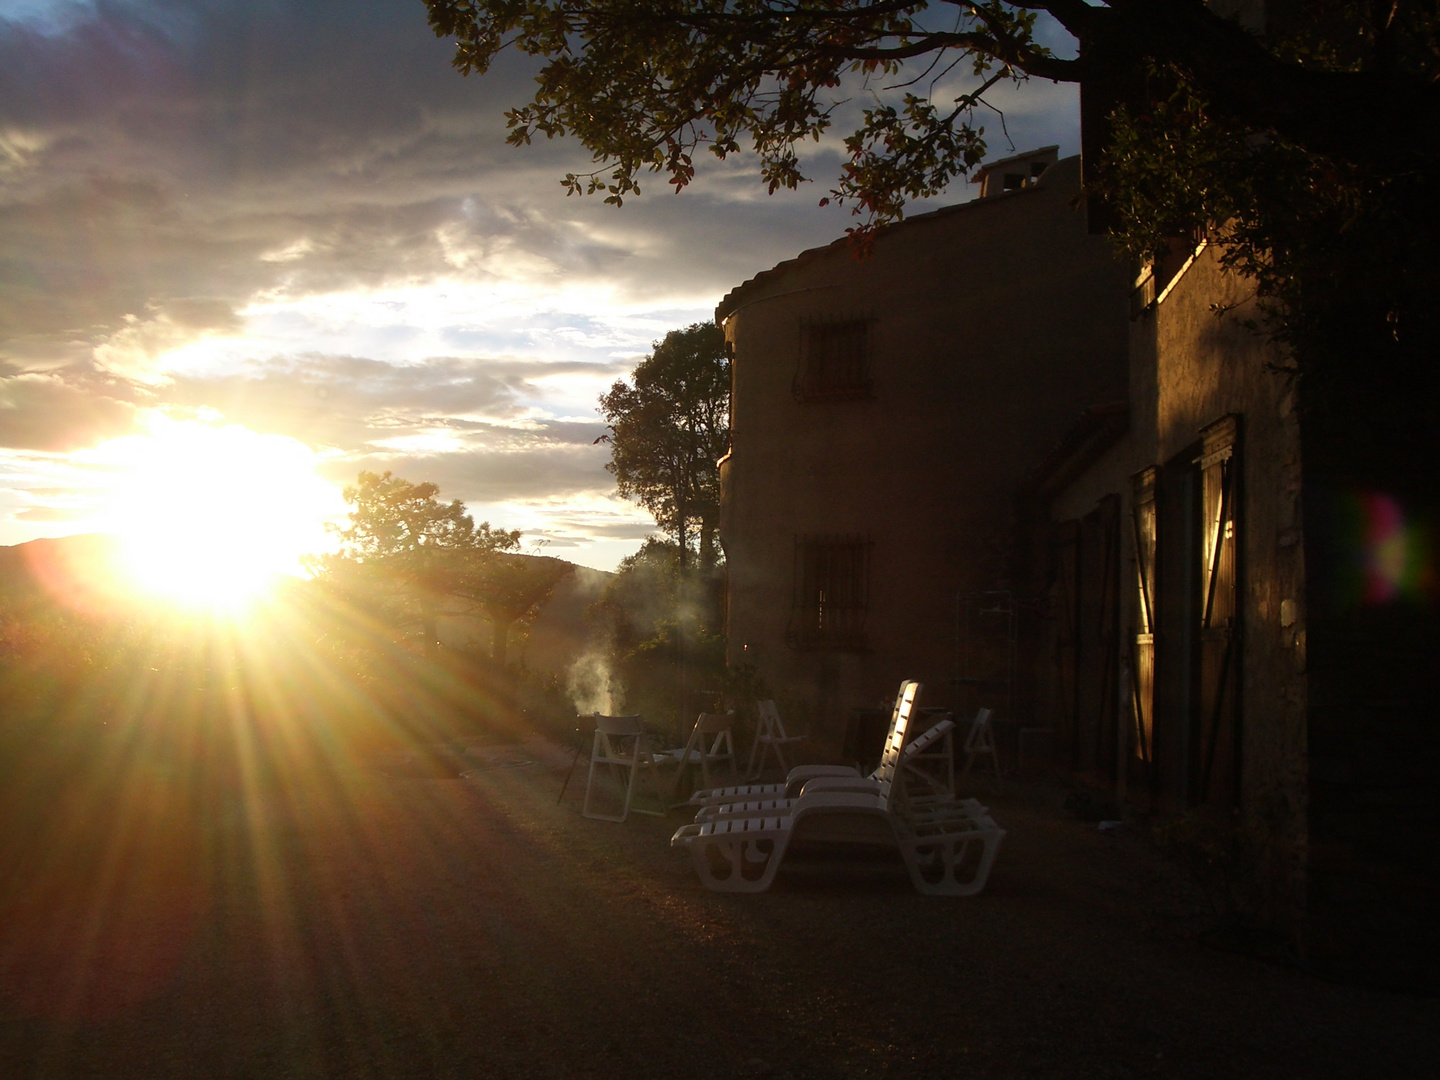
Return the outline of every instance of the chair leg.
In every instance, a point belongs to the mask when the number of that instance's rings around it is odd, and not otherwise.
[[[763,775],[767,758],[773,754],[778,754],[778,748],[774,745],[773,740],[767,739],[762,743],[760,756],[753,778],[758,780]]]
[[[652,760],[648,761],[639,760],[638,751],[630,767],[630,779],[627,787],[626,808],[626,815],[633,809],[636,813],[654,816],[665,816],[669,808],[668,800],[662,790],[658,769]],[[650,810],[631,805],[634,789],[641,771],[649,769],[650,782],[658,809]]]
[[[788,844],[789,830],[776,836],[747,837],[743,833],[721,837],[700,835],[701,824],[682,827],[674,836],[689,849],[694,867],[703,885],[711,891],[756,893],[768,890],[774,880]]]
[[[598,765],[617,763],[605,761],[600,744],[600,737],[597,733],[596,744],[592,749],[592,756],[587,778],[586,793],[582,805],[582,815],[588,819],[615,822],[623,822],[628,815],[629,805],[629,785],[625,785],[626,793],[624,808],[619,816],[594,812],[591,808],[592,797]],[[624,768],[618,765],[615,767]]]
[[[909,837],[901,841],[901,851],[917,892],[928,895],[959,896],[974,895],[983,889],[1005,833],[1004,829],[958,824],[954,827],[930,835]]]
[[[965,767],[960,778],[962,782],[967,779],[977,758],[983,757],[988,759],[992,773],[993,789],[996,793],[1001,793],[1003,789],[1003,779],[997,749],[992,745],[967,752]]]
[[[757,730],[747,762],[745,775],[746,779],[752,779],[759,775],[756,768],[757,760],[757,753],[761,755],[761,760],[763,764],[763,754],[761,750],[762,733]]]
[[[692,730],[679,759],[675,773],[669,788],[668,805],[672,808],[683,804],[684,800],[677,801],[681,785],[690,766],[692,752],[695,748],[697,737],[696,732]],[[699,746],[703,751],[703,740]],[[708,782],[703,785],[708,788]]]
[[[727,762],[732,775],[732,779],[738,781],[738,771],[736,765],[733,738],[730,729],[718,732],[711,749],[711,755],[717,762],[722,761]]]
[[[779,767],[781,773],[788,775],[789,767],[787,760],[784,755],[781,744],[777,741],[773,748]]]
[[[636,779],[636,762],[633,756],[628,768],[628,776],[625,785],[625,799],[621,818],[622,822],[628,818]]]

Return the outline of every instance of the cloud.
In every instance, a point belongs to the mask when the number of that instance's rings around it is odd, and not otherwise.
[[[0,377],[0,448],[62,452],[90,446],[107,438],[130,433],[136,429],[137,403],[132,389],[127,383],[88,372],[72,370],[61,372],[12,374]]]
[[[97,367],[114,375],[144,384],[161,384],[171,381],[163,362],[167,354],[216,334],[233,333],[241,328],[240,320],[227,302],[215,299],[178,297],[148,306],[152,309],[145,320],[127,313],[122,328],[94,347],[92,354]]]
[[[29,523],[72,523],[89,521],[93,515],[89,509],[41,506],[42,507],[28,507],[13,514],[13,520]]]
[[[690,189],[674,196],[656,176],[621,209],[563,195],[559,176],[589,168],[589,153],[569,139],[518,149],[505,145],[503,111],[532,97],[535,60],[506,53],[484,77],[460,78],[449,64],[453,44],[435,39],[416,0],[29,0],[0,14],[0,450],[65,454],[138,429],[149,409],[177,416],[220,416],[260,432],[289,435],[323,451],[331,478],[351,481],[360,468],[388,468],[504,514],[553,544],[633,544],[651,530],[643,513],[613,501],[595,400],[668,330],[708,317],[724,292],[760,271],[841,234],[852,218],[816,205],[840,167],[833,139],[807,158],[818,183],[768,198],[750,159],[708,163]],[[41,480],[0,452],[0,480],[13,521],[61,526],[65,500],[35,495]],[[1062,93],[1005,104],[1011,128],[1050,135]],[[0,543],[35,534],[3,531]]]
[[[538,413],[533,403],[550,397],[543,381],[594,376],[593,365],[498,358],[435,357],[416,364],[388,363],[366,357],[309,355],[250,362],[235,370],[212,375],[175,375],[167,392],[168,401],[190,408],[210,407],[253,430],[285,434],[348,454],[366,453],[380,440],[445,429],[459,441],[492,443],[520,438],[533,443],[542,436],[587,444],[604,431],[600,424],[557,420]],[[615,369],[603,368],[599,374],[605,376]]]
[[[599,448],[570,445],[540,445],[474,449],[464,452],[427,455],[389,455],[381,453],[360,457],[342,463],[332,462],[320,470],[330,480],[352,483],[360,470],[375,472],[391,471],[410,480],[435,482],[449,498],[459,498],[468,505],[522,501],[540,496],[562,499],[578,496],[601,496],[613,490],[613,480],[602,470],[609,453]]]
[[[104,5],[71,20],[63,33],[44,33],[28,23],[0,23],[0,248],[9,264],[0,289],[0,350],[29,357],[34,334],[104,336],[176,298],[204,294],[240,307],[259,294],[298,296],[458,277],[472,280],[603,279],[624,299],[676,297],[689,307],[712,304],[729,286],[799,248],[844,225],[815,211],[816,195],[757,201],[758,179],[742,164],[716,165],[692,193],[631,199],[621,212],[592,199],[565,199],[557,178],[587,160],[579,145],[564,140],[519,150],[504,145],[501,109],[529,97],[534,64],[508,56],[483,78],[460,79],[448,65],[450,45],[430,35],[421,9],[385,3],[222,3]],[[732,207],[740,187],[759,218],[739,237]]]

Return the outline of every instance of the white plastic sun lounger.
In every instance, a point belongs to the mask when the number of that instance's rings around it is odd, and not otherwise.
[[[863,777],[854,769],[843,772],[805,777],[798,788],[791,786],[788,794],[785,785],[772,785],[773,793],[750,798],[740,797],[709,802],[700,806],[694,819],[698,822],[725,815],[771,813],[788,809],[803,792],[840,791],[878,794],[880,782],[876,772]],[[933,755],[932,747],[953,737],[954,722],[945,718],[905,745],[900,753],[900,769],[897,774],[898,798],[908,806],[924,806],[954,800],[953,790],[915,765],[919,760]]]
[[[896,778],[910,713],[920,685],[908,682],[902,695],[905,699],[876,776],[880,790],[874,793],[817,789],[806,790],[788,807],[773,813],[723,815],[681,827],[672,838],[672,847],[687,849],[703,885],[717,892],[759,892],[770,888],[795,832],[802,831],[807,839],[852,843],[891,842],[898,848],[918,892],[934,895],[972,895],[984,887],[1004,833],[986,813],[977,814],[965,803],[939,803],[911,815],[896,798]]]

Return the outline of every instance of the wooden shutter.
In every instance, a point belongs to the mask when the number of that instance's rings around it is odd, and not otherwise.
[[[1230,415],[1203,429],[1199,465],[1201,489],[1201,564],[1199,619],[1199,679],[1196,717],[1200,726],[1192,782],[1195,802],[1228,806],[1238,800],[1240,735],[1239,694],[1241,659],[1238,597],[1240,520],[1239,417]]]
[[[1156,485],[1157,469],[1150,467],[1133,477],[1132,531],[1135,556],[1132,595],[1133,615],[1131,701],[1132,724],[1131,753],[1132,778],[1138,790],[1148,786],[1153,758],[1153,728],[1156,618],[1155,613],[1156,580],[1155,567],[1157,544]]]

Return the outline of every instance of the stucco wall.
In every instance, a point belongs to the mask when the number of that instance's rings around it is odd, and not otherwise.
[[[1050,515],[1055,522],[1082,517],[1107,493],[1119,493],[1127,527],[1133,505],[1131,476],[1192,452],[1203,428],[1229,414],[1239,415],[1241,428],[1240,599],[1242,646],[1240,746],[1240,806],[1245,827],[1261,847],[1263,908],[1277,925],[1296,930],[1303,907],[1306,846],[1306,635],[1301,507],[1300,436],[1293,383],[1277,350],[1242,324],[1256,315],[1248,283],[1222,271],[1215,248],[1206,248],[1174,282],[1161,301],[1132,321],[1130,341],[1130,434],[1053,502]],[[1125,634],[1133,634],[1139,605],[1132,530],[1122,530],[1122,575]],[[1157,697],[1155,726],[1175,722]],[[1215,306],[1234,308],[1217,316]]]
[[[843,243],[811,252],[746,284],[719,307],[734,352],[733,449],[722,470],[722,534],[727,552],[730,661],[751,660],[796,713],[809,712],[812,730],[837,742],[849,707],[885,701],[904,677],[923,680],[930,705],[954,703],[956,595],[1003,582],[1013,491],[1082,408],[1124,396],[1126,274],[1103,238],[1089,235],[1074,201],[1079,189],[1078,158],[1054,165],[1034,187],[913,219],[879,236],[873,258],[859,262]],[[807,534],[861,534],[874,541],[865,652],[798,651],[784,642],[792,602],[794,538]],[[866,400],[799,402],[792,391],[806,319],[870,319],[874,396]]]

